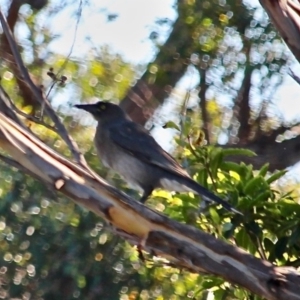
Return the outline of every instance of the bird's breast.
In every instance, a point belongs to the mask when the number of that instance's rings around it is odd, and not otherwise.
[[[124,178],[126,182],[130,185],[135,188],[140,187],[140,182],[143,181],[147,173],[144,167],[142,166],[140,161],[133,156],[127,153],[126,151],[115,144],[104,134],[98,134],[98,138],[95,138],[95,144],[98,154],[98,155],[104,166],[113,170]]]

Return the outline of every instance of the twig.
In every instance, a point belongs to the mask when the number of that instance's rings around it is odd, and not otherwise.
[[[212,184],[214,188],[214,190],[217,190],[217,186],[212,174],[212,173],[208,164],[205,162],[205,167],[212,182]]]
[[[64,62],[61,67],[58,71],[56,75],[58,78],[60,73],[65,68],[73,51],[73,50],[75,43],[77,35],[78,28],[81,17],[82,11],[82,0],[80,0],[78,9],[77,13],[78,17],[76,22],[74,34],[72,44],[69,52]],[[48,93],[49,96],[49,94],[54,85],[55,84],[53,84]]]
[[[2,111],[6,116],[15,121],[15,122],[23,127],[25,126],[20,121],[16,115],[11,109],[12,108],[8,106],[11,104],[11,100],[6,92],[0,84],[0,111]]]
[[[204,133],[208,144],[210,144],[210,140],[209,127],[209,117],[208,115],[205,95],[207,90],[206,77],[206,70],[201,68],[199,68],[200,78],[200,89],[199,93],[201,112],[202,116],[203,128]]]
[[[187,107],[190,97],[191,92],[192,91],[188,90],[184,98],[184,102],[182,106],[181,115],[181,128],[180,133],[181,131],[180,140],[182,139],[182,135],[184,131],[184,127],[186,120]]]
[[[300,84],[300,77],[295,74],[291,68],[289,68],[289,70],[288,74],[299,84]]]
[[[244,227],[246,231],[250,237],[250,238],[255,245],[256,243],[257,250],[259,254],[262,259],[267,260],[267,257],[263,248],[263,246],[260,240],[255,233],[254,233],[245,226],[246,227]]]
[[[79,164],[86,169],[89,169],[83,155],[81,153],[76,143],[68,133],[66,129],[54,111],[49,102],[43,94],[32,81],[26,68],[24,65],[15,41],[4,17],[0,9],[0,20],[2,25],[3,31],[6,36],[10,46],[16,63],[19,69],[21,77],[29,87],[32,91],[34,95],[38,102],[42,105],[44,104],[46,112],[53,121],[57,129],[58,133],[66,143],[70,149],[73,156],[77,162]]]
[[[53,88],[57,82],[58,81],[54,80],[53,81],[47,93],[47,98],[48,98]]]
[[[42,125],[48,129],[49,129],[56,132],[56,127],[54,127],[46,123],[38,118],[34,116],[29,115],[20,110],[13,102],[8,96],[7,99],[8,100],[10,104],[12,109],[18,114],[22,116],[28,120],[36,123]]]
[[[217,190],[217,187],[216,182],[215,182],[209,167],[207,163],[205,161],[205,165],[204,165],[212,182],[212,184],[214,188],[214,190]],[[196,151],[195,151],[193,146],[191,142],[190,136],[188,135],[187,137],[189,145],[190,150],[192,153],[196,158],[200,158],[200,157]]]
[[[20,110],[15,106],[13,108],[16,112],[18,114],[22,116],[28,120],[43,126],[52,131],[57,132],[57,128],[46,123],[38,118],[34,116],[29,115]]]

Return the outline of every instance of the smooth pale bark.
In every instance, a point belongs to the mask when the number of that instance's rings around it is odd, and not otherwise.
[[[289,0],[260,0],[261,4],[266,11],[274,25],[287,45],[295,56],[299,63],[300,61],[300,45],[299,41],[300,35],[300,6],[297,1]]]
[[[176,222],[132,199],[112,187],[104,180],[88,169],[71,162],[44,144],[23,126],[10,119],[6,104],[0,101],[0,148],[10,155],[10,158],[0,157],[7,162],[64,194],[72,200],[97,214],[109,224],[116,234],[124,238],[132,244],[137,245],[140,250],[145,250],[152,254],[166,258],[176,267],[186,269],[192,272],[214,274],[221,277],[230,282],[241,286],[256,294],[269,299],[280,299],[289,300],[300,299],[299,289],[300,285],[300,277],[294,268],[275,267],[269,262],[261,260],[247,253],[242,249],[219,240],[210,235],[190,226]],[[10,115],[15,119],[15,115]]]

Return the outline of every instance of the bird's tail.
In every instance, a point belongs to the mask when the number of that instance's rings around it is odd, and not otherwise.
[[[218,204],[220,204],[227,210],[238,214],[243,215],[243,214],[232,206],[226,201],[225,201],[218,196],[213,193],[204,187],[197,183],[197,182],[190,178],[184,178],[184,181],[186,182],[183,183],[189,190],[202,196],[207,200],[212,201]]]

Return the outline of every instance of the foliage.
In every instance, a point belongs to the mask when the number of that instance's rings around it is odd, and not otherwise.
[[[2,185],[1,210],[1,255],[1,281],[3,285],[1,292],[2,298],[26,296],[31,299],[56,299],[60,298],[67,299],[97,299],[101,297],[108,299],[117,299],[124,283],[140,281],[130,260],[132,253],[131,248],[126,249],[116,244],[116,239],[105,230],[105,225],[91,213],[83,210],[65,199],[55,195],[44,187],[30,178],[19,174],[19,179]],[[7,178],[14,173],[7,170],[3,179]],[[106,289],[110,285],[115,285],[114,289]]]
[[[0,298],[61,299],[205,299],[209,293],[216,299],[259,299],[250,293],[211,275],[198,275],[174,268],[160,259],[146,256],[146,262],[140,261],[136,250],[113,236],[99,218],[72,203],[61,195],[54,194],[51,187],[46,187],[16,170],[0,164],[0,280],[2,284]],[[249,150],[237,149],[222,149],[205,145],[198,110],[188,110],[180,127],[173,121],[167,122],[166,127],[181,131],[175,152],[177,157],[199,183],[223,197],[243,213],[243,217],[229,213],[221,207],[209,206],[199,214],[199,198],[192,194],[176,194],[158,190],[146,204],[181,222],[189,224],[245,249],[254,255],[280,265],[299,267],[300,208],[290,193],[280,192],[276,183],[286,172],[269,173],[267,164],[255,171],[250,165],[225,161],[228,155],[254,155]],[[187,62],[199,71],[207,70],[207,82],[212,96],[208,104],[208,111],[212,119],[211,132],[216,140],[222,131],[232,135],[237,124],[228,120],[226,113],[218,103],[217,94],[224,91],[234,98],[238,92],[237,78],[248,68],[257,75],[257,81],[253,88],[268,98],[281,81],[281,75],[288,59],[270,23],[257,15],[258,9],[244,5],[239,1],[216,2],[200,1],[184,1],[177,6],[186,28],[180,34],[193,36],[193,42],[188,46],[180,44],[176,50],[183,59],[163,67],[151,64],[153,79],[165,86],[171,79],[166,75],[171,68]],[[94,127],[87,128],[82,125],[93,125],[91,121],[70,111],[69,106],[80,100],[95,101],[94,97],[110,100],[121,99],[141,72],[140,67],[124,62],[121,56],[112,52],[108,47],[97,49],[79,60],[48,51],[47,47],[53,38],[47,29],[38,27],[39,13],[32,11],[23,18],[28,27],[27,47],[21,43],[20,49],[26,61],[26,66],[45,88],[47,93],[51,90],[49,97],[70,133],[75,138],[92,168],[115,185],[134,197],[139,198],[119,177],[102,168],[91,142]],[[8,65],[1,61],[1,84],[24,112],[30,111],[16,91],[16,80]],[[56,133],[38,125],[27,122],[30,127],[43,141],[69,158],[71,154]],[[68,78],[65,88],[53,84],[47,73],[51,67]],[[164,52],[163,44],[160,49],[165,56],[176,57],[178,53]],[[256,108],[254,115],[259,113],[261,106]]]

